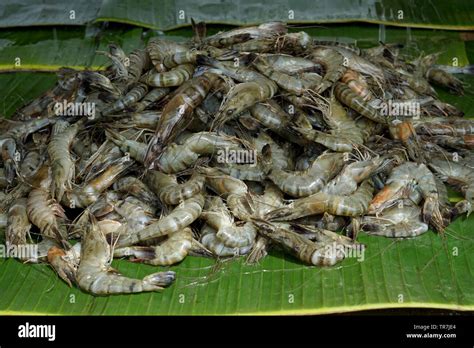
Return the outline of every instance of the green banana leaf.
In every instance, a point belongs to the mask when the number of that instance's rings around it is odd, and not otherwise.
[[[371,236],[361,233],[358,240],[367,246],[363,259],[349,258],[332,268],[309,267],[286,255],[274,251],[258,265],[246,265],[243,258],[218,261],[188,256],[181,264],[168,268],[148,266],[115,259],[112,265],[127,276],[139,278],[151,273],[168,269],[176,271],[178,278],[172,286],[161,293],[95,297],[64,284],[47,265],[23,264],[17,260],[0,258],[0,314],[101,315],[153,315],[222,314],[235,315],[258,314],[315,314],[344,312],[380,308],[423,307],[474,311],[473,244],[474,216],[457,218],[442,235],[429,232],[415,239],[397,240]],[[39,30],[37,38],[29,28],[20,32],[6,31],[0,40],[0,66],[4,61],[4,48],[11,54],[15,46],[31,47],[38,44],[44,50],[52,50],[66,43],[54,43],[55,40],[68,42],[84,40],[88,44],[83,44],[89,55],[77,54],[77,47],[72,48],[76,55],[61,57],[53,52],[54,64],[38,52],[39,62],[45,66],[75,64],[85,67],[90,66],[101,67],[108,62],[94,51],[105,50],[108,42],[116,42],[124,46],[127,52],[143,44],[143,34],[148,37],[157,33],[151,32],[120,30],[88,34],[88,29],[76,28],[73,32],[59,30],[51,38],[51,29]],[[456,32],[421,30],[410,30],[386,27],[386,42],[416,43],[417,48],[426,52],[446,50],[443,63],[448,65],[454,55],[459,58],[459,66],[473,60],[473,45],[464,45]],[[8,117],[19,107],[54,85],[56,78],[54,74],[22,72],[0,74],[0,114]],[[312,29],[322,37],[344,39],[351,42],[356,41],[361,47],[372,45],[379,40],[378,28],[348,24],[341,28],[332,25]],[[440,98],[461,108],[467,115],[474,116],[473,77],[461,76],[468,86],[466,96],[458,97],[438,89]],[[190,36],[189,30],[168,32],[172,37]],[[32,50],[29,56],[33,65],[36,54]]]
[[[106,297],[94,297],[75,288],[70,288],[46,265],[23,264],[13,259],[0,259],[0,315],[238,315],[324,314],[383,308],[436,308],[474,311],[473,273],[474,263],[472,256],[474,249],[474,237],[471,232],[474,220],[472,216],[459,218],[441,235],[430,232],[413,239],[397,240],[360,234],[359,241],[367,246],[366,252],[347,259],[335,267],[323,268],[305,266],[292,258],[274,251],[258,265],[246,265],[243,258],[219,261],[188,256],[181,264],[168,268],[177,272],[177,280],[172,286],[160,293],[145,293],[133,295],[118,295]],[[139,278],[165,268],[131,263],[123,260],[114,260],[112,265],[126,276]]]
[[[101,1],[76,0],[69,3],[59,0],[46,0],[41,2],[29,0],[3,0],[0,4],[0,27],[22,27],[48,25],[83,25],[94,20],[101,5]]]
[[[229,0],[210,1],[180,0],[163,0],[158,2],[151,0],[113,0],[93,1],[79,0],[69,3],[59,0],[48,0],[40,3],[30,0],[3,0],[0,4],[0,27],[42,26],[49,25],[82,25],[93,21],[100,22],[104,21],[124,23],[160,30],[167,30],[190,25],[190,19],[193,18],[211,23],[239,25],[260,23],[264,21],[280,20],[290,23],[341,23],[354,21],[415,27],[460,30],[474,30],[474,3],[470,1],[458,0],[445,1],[441,0],[422,2],[411,0],[361,0],[356,2],[349,0],[323,0],[315,2],[304,0],[270,0],[257,2],[250,0],[233,1]]]
[[[252,0],[242,0],[238,1],[224,0],[217,1],[165,0],[158,3],[151,0],[132,0],[124,1],[104,0],[100,9],[96,21],[112,21],[136,25],[161,30],[167,30],[190,25],[190,18],[209,23],[240,25],[254,24],[269,21],[279,20],[291,23],[336,23],[360,21],[364,22],[426,28],[435,28],[465,30],[474,30],[474,3],[462,0],[446,1],[438,0],[427,2],[392,0],[373,1],[369,0],[352,1],[348,0],[325,0],[314,2],[309,2],[305,0],[277,0],[256,2]]]
[[[109,62],[105,56],[96,51],[107,51],[107,44],[114,42],[122,46],[125,52],[129,52],[138,47],[143,47],[145,41],[158,34],[151,30],[120,28],[104,30],[94,26],[90,26],[86,28],[69,28],[65,30],[60,30],[48,28],[36,29],[23,29],[19,31],[0,30],[1,39],[0,44],[0,71],[40,71],[53,72],[62,67],[68,67],[82,70],[86,68],[96,70],[104,68]],[[362,48],[373,47],[381,40],[390,43],[400,43],[405,45],[408,52],[416,56],[423,52],[427,54],[437,52],[441,53],[437,64],[452,65],[455,59],[458,66],[468,65],[469,61],[466,50],[466,44],[457,32],[435,30],[411,29],[392,27],[383,28],[384,32],[383,38],[380,37],[380,27],[373,25],[342,24],[344,25],[328,25],[318,28],[304,28],[310,35],[321,40],[334,40],[356,44]],[[171,40],[182,41],[191,36],[192,32],[188,29],[179,29],[167,33],[166,37]],[[211,26],[209,32],[213,33],[224,28]],[[291,31],[301,30],[296,28]]]

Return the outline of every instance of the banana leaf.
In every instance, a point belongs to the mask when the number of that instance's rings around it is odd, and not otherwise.
[[[413,0],[361,0],[356,2],[348,0],[325,0],[314,2],[303,0],[276,0],[260,2],[249,0],[232,1],[228,0],[197,1],[185,0],[163,0],[159,2],[151,0],[107,0],[90,2],[85,0],[80,0],[69,3],[58,0],[47,0],[40,3],[32,0],[3,0],[0,4],[0,27],[42,26],[51,25],[82,25],[94,21],[98,22],[106,21],[130,24],[161,30],[167,30],[190,25],[191,18],[212,23],[240,25],[260,23],[264,21],[280,20],[290,23],[341,23],[354,21],[426,28],[435,28],[459,30],[474,30],[474,2],[461,0],[420,2]]]
[[[47,25],[83,25],[94,20],[101,5],[101,1],[76,0],[69,3],[59,0],[45,0],[40,2],[29,0],[3,0],[0,4],[0,27],[21,27]]]
[[[132,29],[127,28],[103,30],[97,27],[90,26],[85,29],[74,28],[65,30],[49,29],[23,29],[19,31],[0,30],[1,37],[0,42],[0,71],[42,71],[53,72],[62,67],[76,68],[81,70],[87,68],[96,70],[104,68],[109,62],[105,56],[97,53],[97,51],[107,51],[107,44],[114,42],[119,44],[127,53],[138,47],[143,47],[145,41],[158,34],[153,30],[144,31],[140,28]],[[400,43],[406,45],[406,51],[415,56],[437,52],[441,53],[437,64],[452,65],[454,57],[459,67],[470,64],[466,51],[466,44],[457,32],[435,30],[411,29],[392,27],[387,27],[383,29],[386,43]],[[348,43],[353,43],[362,48],[373,47],[381,40],[379,27],[374,25],[343,24],[343,25],[328,25],[318,28],[304,28],[310,35],[321,40],[335,40]],[[188,29],[179,29],[167,33],[166,38],[177,41],[182,41],[191,36],[192,32]],[[224,28],[211,26],[209,32],[213,33]],[[295,28],[290,31],[302,30]],[[88,30],[93,33],[88,35]]]
[[[181,264],[169,268],[177,272],[177,280],[172,286],[160,293],[145,293],[133,295],[118,295],[106,297],[94,297],[75,288],[68,288],[47,265],[22,264],[14,259],[0,259],[0,315],[220,315],[270,315],[293,314],[322,314],[384,308],[436,308],[458,310],[474,310],[473,273],[474,261],[472,257],[474,242],[472,231],[474,216],[461,217],[451,224],[443,236],[430,232],[416,238],[404,240],[396,240],[360,234],[359,241],[366,245],[366,252],[345,260],[335,267],[323,268],[304,266],[294,259],[274,251],[258,265],[246,265],[243,258],[219,261],[188,256]],[[112,266],[125,275],[138,278],[165,268],[137,264],[122,260],[114,260]]]
[[[209,23],[240,25],[246,25],[277,20],[293,23],[339,23],[356,21],[414,27],[465,30],[474,30],[474,3],[462,0],[446,1],[439,0],[427,2],[392,0],[373,1],[369,0],[352,1],[348,0],[325,0],[314,2],[309,2],[305,0],[277,0],[258,2],[247,0],[234,1],[228,0],[197,1],[187,0],[163,0],[158,4],[152,0],[129,0],[125,1],[103,0],[96,21],[108,21],[126,23],[161,30],[168,30],[190,25],[190,18]]]
[[[258,265],[246,265],[243,258],[218,261],[188,256],[181,264],[169,268],[155,267],[133,263],[123,260],[114,260],[113,266],[127,276],[139,278],[151,273],[168,269],[177,271],[177,282],[161,293],[94,297],[76,288],[68,288],[47,265],[23,264],[17,260],[0,258],[0,314],[95,315],[153,315],[157,314],[178,315],[210,315],[219,314],[236,315],[259,314],[317,314],[346,312],[379,308],[424,307],[474,311],[473,250],[474,239],[472,232],[474,216],[457,218],[442,235],[429,232],[419,237],[405,240],[396,240],[360,234],[358,240],[367,247],[363,259],[349,258],[332,268],[309,267],[275,250]],[[17,72],[0,74],[0,114],[8,117],[19,107],[51,87],[56,81],[55,75],[50,73]],[[142,30],[131,33],[125,31],[115,34],[103,32],[93,39],[83,31],[78,33],[57,32],[58,40],[91,40],[95,41],[91,55],[86,57],[89,65],[100,67],[107,62],[95,54],[95,50],[105,50],[108,42],[117,42],[127,47],[126,52],[142,44]],[[417,42],[429,54],[434,50],[441,50],[452,41],[460,42],[458,33],[411,29],[411,38],[407,39],[407,29],[386,28],[387,42]],[[368,46],[379,40],[378,29],[363,26],[360,31],[339,29],[334,26],[312,29],[329,38],[346,38]],[[441,99],[456,105],[470,115],[474,115],[473,77],[463,77],[468,86],[466,96],[460,98],[439,90]],[[3,47],[41,45],[45,40],[54,41],[46,31],[34,39],[28,29],[24,37],[13,32],[3,36],[8,42]],[[470,51],[457,43],[448,49],[445,64],[449,63],[455,48],[462,64],[468,64]],[[3,58],[2,41],[0,41],[0,63]],[[56,65],[67,62],[56,56]],[[178,30],[170,35],[183,36]],[[358,26],[349,23],[345,29]],[[423,43],[423,32],[429,33]],[[42,64],[50,64],[43,57]],[[42,46],[47,51],[52,47]],[[146,35],[156,35],[149,31]]]

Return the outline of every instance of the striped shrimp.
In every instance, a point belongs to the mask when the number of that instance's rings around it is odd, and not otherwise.
[[[217,238],[216,234],[216,230],[206,224],[204,224],[201,230],[201,243],[214,254],[219,257],[232,257],[241,255],[245,255],[249,253],[252,247],[251,245],[246,246],[238,248],[234,247],[235,248],[225,246],[221,240]]]
[[[128,60],[129,64],[128,65],[128,76],[127,83],[129,86],[137,83],[142,75],[143,71],[147,71],[151,67],[152,63],[149,55],[147,51],[143,49],[136,49],[129,54]]]
[[[167,147],[158,160],[158,166],[164,173],[177,173],[189,168],[198,160],[200,156],[216,154],[219,150],[228,149],[242,149],[242,141],[234,137],[222,135],[221,136],[211,132],[201,132],[194,134],[190,137],[181,145],[173,144]]]
[[[257,226],[259,233],[268,238],[301,261],[309,265],[324,266],[332,266],[343,259],[345,256],[344,252],[337,252],[337,248],[334,248],[323,243],[313,242],[302,236],[286,228],[281,225],[269,223],[262,220],[254,221]]]
[[[326,212],[333,215],[349,216],[352,217],[363,215],[367,212],[373,193],[373,184],[371,179],[367,179],[360,184],[356,191],[352,194],[347,196],[333,195],[323,192],[319,192],[310,196],[298,199],[294,201],[284,208],[277,209],[270,212],[266,215],[266,219],[278,221],[288,221],[311,215],[320,214]]]
[[[216,237],[227,247],[239,248],[253,244],[257,233],[254,225],[250,222],[246,222],[241,226],[236,225],[233,217],[230,213],[220,197],[215,197],[211,201],[208,209],[201,214],[201,218],[212,228],[216,230]]]
[[[82,186],[76,187],[72,190],[68,201],[63,202],[70,207],[85,208],[97,200],[101,194],[115,182],[119,176],[131,166],[131,162],[128,157],[123,157],[115,162],[99,175],[87,182]]]
[[[145,179],[149,186],[157,195],[164,204],[176,205],[193,196],[201,192],[204,186],[204,177],[200,175],[194,175],[187,181],[179,185],[175,176],[158,172],[160,171],[149,170],[146,174]]]
[[[51,198],[49,191],[49,189],[51,182],[51,177],[49,174],[40,184],[40,186],[35,188],[30,191],[27,201],[27,211],[28,217],[32,224],[39,228],[42,236],[51,238],[67,245],[67,232],[66,227],[67,217],[61,205]]]
[[[109,115],[123,110],[142,99],[146,94],[149,88],[145,84],[141,83],[136,83],[125,96],[115,101],[112,105],[108,106],[102,111],[102,115]]]
[[[192,229],[187,227],[166,237],[168,238],[158,245],[150,247],[144,246],[138,246],[121,248],[114,250],[114,257],[118,257],[131,256],[135,257],[134,261],[152,265],[169,266],[181,262],[188,254],[192,247],[193,241]]]
[[[378,156],[371,159],[353,162],[345,166],[340,173],[323,188],[322,192],[334,195],[348,195],[353,193],[357,188],[359,183],[371,176],[382,164],[384,159]]]
[[[456,189],[463,193],[465,200],[457,203],[455,209],[458,213],[467,212],[467,216],[470,214],[474,205],[474,169],[467,164],[460,161],[458,162],[450,161],[444,158],[435,157],[429,159],[429,167],[433,169],[437,173],[441,180],[449,185],[451,185]]]
[[[174,68],[169,71],[163,72],[156,72],[155,70],[151,70],[140,78],[140,81],[150,86],[155,87],[168,87],[179,86],[192,77],[194,72],[194,65],[190,64],[183,64]]]
[[[406,196],[410,185],[416,183],[424,199],[423,212],[423,221],[432,224],[436,230],[442,232],[444,229],[443,220],[439,206],[439,197],[436,182],[434,176],[428,168],[423,164],[418,164],[411,162],[406,162],[392,170],[384,188],[375,196],[371,202],[368,210],[369,214],[382,212],[385,208],[394,204],[397,200]]]
[[[363,101],[370,101],[373,97],[372,93],[369,88],[367,82],[363,76],[359,73],[353,70],[348,69],[341,78],[341,82],[346,84],[350,89],[361,97]]]
[[[257,103],[249,109],[251,114],[262,126],[271,130],[285,139],[293,143],[301,145],[307,145],[308,141],[302,138],[290,125],[292,121],[292,117],[283,110],[279,104],[272,100],[269,100],[265,103]]]
[[[131,176],[127,176],[119,179],[113,184],[113,189],[118,192],[131,195],[144,202],[148,204],[156,204],[157,198],[150,188],[143,182],[139,179],[135,177]]]
[[[400,238],[415,237],[424,233],[428,230],[428,225],[421,220],[421,209],[410,201],[407,203],[398,204],[387,209],[377,216],[371,216],[367,215],[359,219],[360,227],[369,234],[394,238]],[[401,202],[406,202],[402,200]]]
[[[256,56],[252,64],[258,70],[267,77],[275,82],[281,88],[289,92],[297,95],[301,95],[309,92],[319,86],[321,82],[321,78],[317,75],[312,75],[311,79],[307,77],[299,76],[293,76],[279,71],[274,68],[266,61],[260,56]]]
[[[164,57],[182,52],[186,52],[190,50],[185,46],[174,41],[164,39],[160,37],[154,37],[149,40],[147,45],[146,50],[153,64],[158,72],[162,72],[165,68],[163,64]]]
[[[322,68],[321,65],[314,62],[310,60],[305,58],[282,54],[260,54],[259,57],[265,61],[270,65],[276,70],[290,75],[307,72],[321,72]]]
[[[122,236],[119,235],[116,242],[117,247],[124,247],[148,240],[167,235],[170,235],[179,231],[190,225],[192,223],[200,217],[204,204],[204,197],[202,194],[198,194],[184,201],[173,210],[170,214],[163,217],[156,222],[151,224],[140,230],[132,230],[128,235]]]
[[[5,233],[6,241],[7,245],[23,245],[27,243],[27,237],[29,237],[31,226],[28,216],[27,209],[27,198],[20,198],[13,202],[8,211],[7,216],[6,229]]]
[[[219,77],[215,74],[209,73],[204,73],[203,75],[193,78],[186,87],[174,96],[166,105],[163,110],[161,117],[159,118],[155,134],[149,143],[149,147],[145,159],[145,166],[149,167],[162,152],[169,142],[173,141],[176,136],[185,128],[192,118],[194,109],[202,102]]]
[[[344,164],[344,158],[343,154],[337,153],[325,153],[317,158],[307,170],[299,172],[290,172],[275,168],[269,173],[268,178],[274,183],[284,192],[294,197],[306,197],[320,191],[327,183],[331,179],[341,170]]]
[[[133,105],[132,108],[136,113],[138,113],[146,109],[151,105],[159,101],[169,94],[170,92],[170,88],[166,87],[155,87],[157,88],[152,88],[143,98],[143,99]]]
[[[373,121],[383,124],[387,124],[387,119],[376,109],[370,104],[366,102],[355,92],[347,85],[341,82],[336,82],[335,86],[334,93],[337,99],[343,104],[356,111],[367,118]]]
[[[53,128],[53,134],[50,142],[48,146],[48,153],[50,158],[52,174],[53,178],[51,186],[52,198],[55,199],[59,202],[61,201],[65,192],[72,190],[72,182],[75,175],[75,164],[72,158],[70,151],[71,146],[77,135],[83,123],[81,120],[72,125],[66,122],[57,122]]]
[[[286,34],[287,30],[286,24],[281,22],[269,22],[254,26],[240,28],[218,33],[203,40],[205,44],[217,47],[225,47],[242,42],[252,39],[256,39],[273,38],[279,35]]]
[[[344,57],[338,52],[332,48],[324,47],[320,46],[315,48],[311,51],[310,58],[313,61],[323,66],[325,71],[321,84],[315,90],[316,93],[320,94],[326,90],[342,77],[346,70],[344,63]]]
[[[110,267],[112,256],[111,247],[109,246],[103,233],[98,226],[94,217],[89,215],[90,222],[87,226],[82,243],[81,252],[81,259],[76,276],[77,283],[80,288],[95,295],[121,294],[124,293],[136,293],[148,291],[158,291],[171,284],[175,278],[175,273],[170,271],[151,274],[141,280],[129,278],[121,275]]]

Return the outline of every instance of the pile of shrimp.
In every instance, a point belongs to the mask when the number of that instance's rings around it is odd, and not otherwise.
[[[219,259],[246,255],[247,263],[258,263],[273,247],[291,255],[302,263],[317,266],[332,266],[347,257],[349,251],[365,247],[356,241],[360,232],[391,238],[413,238],[431,230],[441,235],[454,216],[471,213],[474,196],[474,121],[464,118],[459,108],[439,100],[433,84],[459,95],[464,94],[464,83],[437,63],[437,54],[409,57],[398,44],[383,44],[366,50],[338,42],[318,41],[304,32],[290,32],[284,23],[272,22],[206,36],[204,23],[192,23],[196,35],[188,43],[177,43],[160,36],[151,38],[144,49],[137,49],[127,55],[118,45],[111,44],[105,54],[112,62],[103,72],[60,69],[57,85],[1,123],[0,222],[5,228],[6,246],[34,245],[27,254],[18,256],[22,261],[48,263],[67,284],[96,295],[158,291],[172,284],[177,275],[172,271],[157,272],[140,279],[129,278],[110,267],[114,257],[166,268],[179,263],[189,255]],[[447,185],[460,192],[465,198],[453,205],[447,198]]]

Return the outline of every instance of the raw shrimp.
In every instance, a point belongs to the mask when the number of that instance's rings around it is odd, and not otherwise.
[[[149,170],[146,174],[145,179],[151,189],[153,189],[163,203],[172,205],[176,205],[193,196],[201,192],[204,186],[204,177],[200,175],[194,175],[187,181],[179,185],[175,176],[158,172],[160,171]]]
[[[88,223],[82,243],[81,254],[81,259],[76,276],[77,283],[80,288],[95,295],[100,295],[130,293],[137,293],[147,291],[158,291],[170,285],[175,280],[175,273],[170,271],[151,274],[141,280],[129,278],[121,275],[109,266],[112,258],[111,248],[108,244],[104,235],[98,226],[94,217],[90,215],[90,224]]]
[[[338,52],[332,48],[320,46],[315,48],[311,51],[310,58],[313,61],[323,66],[325,71],[321,84],[315,90],[316,93],[321,94],[330,87],[337,81],[342,77],[346,70],[346,66],[344,64],[344,57]]]
[[[343,154],[335,153],[326,153],[317,158],[313,163],[309,169],[299,172],[290,172],[275,168],[270,173],[268,176],[282,191],[294,197],[305,197],[320,191],[327,183],[331,179],[342,169],[344,162],[344,158]]]
[[[418,164],[411,162],[406,162],[392,170],[390,176],[386,182],[386,186],[375,196],[370,204],[369,213],[379,213],[385,208],[394,204],[395,201],[406,196],[409,185],[415,182],[418,186],[425,201],[423,208],[423,221],[427,223],[431,223],[438,231],[442,232],[444,228],[442,216],[439,207],[439,198],[436,184],[434,176],[424,164]]]
[[[383,163],[384,159],[378,156],[371,159],[361,161],[357,161],[349,164],[344,167],[341,172],[322,189],[322,192],[334,195],[348,195],[353,193],[357,188],[359,183],[371,176]]]
[[[216,231],[211,227],[206,224],[201,228],[201,243],[218,257],[229,257],[243,255],[248,254],[251,249],[251,245],[237,248],[226,247],[222,241],[218,239],[216,235]]]
[[[114,257],[135,256],[135,261],[152,265],[169,266],[181,262],[188,254],[192,246],[192,231],[189,227],[168,236],[166,240],[159,245],[152,247],[129,247],[117,249],[114,252]]]
[[[387,118],[380,114],[378,110],[362,99],[357,93],[353,92],[351,88],[345,84],[341,82],[336,82],[335,85],[334,93],[336,97],[340,102],[361,114],[371,120],[383,124],[387,124]]]
[[[117,236],[118,240],[115,242],[117,247],[122,247],[129,246],[141,241],[144,241],[158,237],[175,233],[183,229],[188,226],[200,216],[204,205],[204,197],[202,194],[198,194],[184,201],[171,212],[170,214],[163,217],[158,221],[147,226],[144,229],[131,231],[127,236]]]
[[[428,225],[421,220],[421,209],[412,203],[406,203],[404,204],[398,204],[387,209],[377,216],[371,216],[367,215],[361,218],[359,222],[362,229],[369,234],[390,237],[399,238],[414,237],[425,233],[428,229]]]
[[[319,266],[331,266],[344,259],[345,254],[323,244],[312,242],[298,234],[294,232],[276,225],[263,221],[255,221],[260,233],[274,242],[301,261],[307,264]]]
[[[176,137],[187,125],[191,120],[195,108],[203,101],[207,94],[218,78],[217,74],[207,73],[192,79],[188,85],[171,99],[166,105],[158,122],[155,134],[149,143],[147,153],[145,157],[145,166],[149,167],[162,152],[165,147],[176,138]]]
[[[64,130],[60,130],[55,134],[54,129],[61,123],[56,123],[53,129],[53,135],[48,146],[48,154],[49,154],[53,178],[51,186],[52,198],[60,202],[65,192],[66,191],[72,191],[72,183],[75,173],[75,165],[73,159],[71,158],[70,147],[83,123],[80,121],[70,126],[66,121]]]
[[[168,87],[179,86],[192,77],[194,70],[194,65],[188,64],[182,64],[166,72],[157,72],[152,70],[141,77],[140,81],[150,86],[155,87]]]
[[[5,230],[6,241],[7,245],[23,245],[27,243],[27,237],[29,237],[31,226],[28,216],[27,209],[27,198],[20,198],[15,201],[10,207],[7,215],[6,232]]]
[[[209,210],[205,211],[201,214],[201,218],[211,227],[217,231],[216,237],[223,242],[226,247],[242,247],[250,245],[254,242],[257,232],[254,225],[250,222],[246,222],[241,226],[236,225],[232,216],[225,205],[219,197],[213,200],[213,203]]]
[[[157,198],[155,195],[147,185],[137,178],[131,176],[127,176],[117,180],[113,185],[114,190],[124,193],[132,195],[139,199],[148,204],[156,204]]]
[[[347,196],[331,195],[324,192],[320,192],[304,198],[297,199],[284,208],[280,208],[267,213],[266,218],[270,220],[281,221],[287,221],[292,220],[310,215],[320,214],[326,212],[333,215],[338,215],[354,217],[362,215],[367,212],[373,193],[373,184],[370,179],[366,179],[353,194]]]

